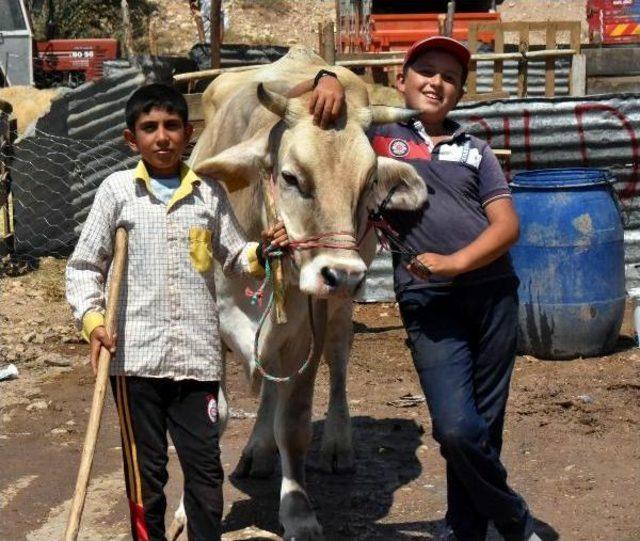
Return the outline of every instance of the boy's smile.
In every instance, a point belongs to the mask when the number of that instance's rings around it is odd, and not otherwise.
[[[131,148],[141,156],[148,168],[150,175],[163,176],[175,175],[179,171],[182,155],[192,134],[193,128],[190,123],[183,123],[180,115],[154,106],[148,113],[141,113],[135,124],[135,133],[127,128],[124,133],[124,137]]]
[[[440,126],[448,114],[457,104],[463,93],[463,67],[454,56],[447,52],[433,49],[425,52],[408,67],[405,74],[399,75],[397,87],[404,95],[407,107],[421,111],[421,119],[425,125]]]

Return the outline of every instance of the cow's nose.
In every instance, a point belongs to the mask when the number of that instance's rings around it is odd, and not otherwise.
[[[355,293],[361,286],[365,278],[365,271],[350,271],[343,269],[325,266],[321,270],[321,274],[326,284],[333,289],[344,289],[351,293]]]

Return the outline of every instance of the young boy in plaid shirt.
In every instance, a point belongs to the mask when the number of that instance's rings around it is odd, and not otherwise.
[[[263,243],[246,242],[234,216],[223,187],[215,181],[199,177],[180,159],[193,131],[183,95],[171,87],[155,84],[139,88],[127,102],[125,140],[142,157],[135,169],[113,173],[101,184],[73,255],[68,262],[66,278],[67,298],[91,346],[91,362],[95,371],[100,347],[107,347],[113,354],[109,371],[120,421],[126,484],[133,540],[165,540],[165,498],[163,490],[167,480],[167,429],[172,437],[184,474],[184,503],[188,519],[188,539],[202,541],[220,539],[223,473],[220,458],[217,398],[223,371],[212,258],[219,260],[225,273],[263,274],[262,244],[269,242],[285,247],[288,240],[282,223],[263,235]],[[104,328],[105,284],[112,256],[115,230],[123,226],[129,234],[128,256],[117,317],[118,337],[109,337]]]

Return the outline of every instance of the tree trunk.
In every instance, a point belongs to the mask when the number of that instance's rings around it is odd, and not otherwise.
[[[221,67],[221,56],[220,51],[222,40],[222,29],[221,10],[222,0],[211,0],[211,20],[210,24],[211,44],[211,68],[216,69]]]
[[[123,37],[123,43],[122,45],[127,57],[134,57],[134,51],[132,34],[132,30],[129,7],[127,0],[121,0],[122,17]]]

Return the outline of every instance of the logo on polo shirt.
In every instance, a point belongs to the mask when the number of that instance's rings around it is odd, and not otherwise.
[[[402,139],[397,138],[392,140],[389,144],[389,153],[396,157],[402,157],[406,156],[409,152],[409,146],[406,141]]]
[[[208,416],[212,423],[216,424],[218,417],[218,410],[216,398],[212,395],[209,395],[206,397],[207,401],[207,412]]]

